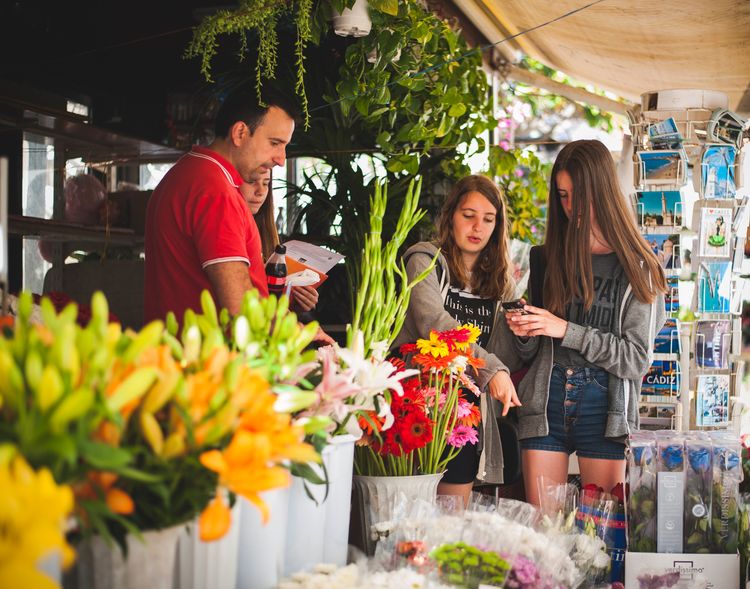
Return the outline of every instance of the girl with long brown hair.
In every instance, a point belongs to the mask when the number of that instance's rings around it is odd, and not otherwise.
[[[476,175],[464,178],[457,183],[443,204],[437,226],[437,239],[433,242],[420,242],[405,252],[406,269],[410,280],[423,272],[440,248],[435,269],[413,289],[404,325],[395,342],[396,346],[421,338],[428,339],[430,330],[448,330],[464,323],[474,323],[482,332],[473,352],[486,363],[475,376],[479,388],[488,391],[477,399],[482,416],[483,448],[467,444],[451,462],[438,488],[440,494],[460,495],[467,503],[475,477],[491,483],[503,482],[500,438],[497,424],[498,402],[503,404],[502,416],[511,408],[518,405],[518,399],[509,375],[509,365],[519,368],[520,362],[513,348],[512,335],[501,318],[500,302],[511,299],[515,291],[509,254],[506,207],[502,194],[496,184],[486,177]]]
[[[262,252],[264,261],[268,260],[275,248],[280,242],[274,216],[274,204],[273,197],[270,187],[272,178],[270,169],[260,171],[250,181],[241,185],[240,190],[256,223],[261,240]],[[291,300],[296,311],[307,313],[316,307],[319,298],[317,290],[309,286],[291,288]]]
[[[659,261],[637,229],[633,212],[618,185],[613,159],[605,146],[600,141],[582,140],[567,144],[556,158],[551,177],[545,245],[531,249],[530,305],[524,305],[525,314],[506,314],[508,324],[516,336],[516,347],[523,358],[534,361],[520,385],[519,434],[523,451],[523,468],[527,500],[539,505],[538,484],[541,474],[554,484],[567,482],[569,454],[576,451],[583,484],[593,483],[608,490],[625,479],[624,449],[628,433],[638,427],[638,399],[642,379],[650,367],[655,336],[665,321],[665,277]]]

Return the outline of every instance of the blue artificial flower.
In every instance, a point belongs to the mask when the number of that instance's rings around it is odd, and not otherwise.
[[[718,455],[720,468],[724,471],[730,471],[739,467],[740,463],[740,458],[737,452],[730,448],[722,447],[714,448],[714,453]]]
[[[652,446],[636,446],[632,448],[635,462],[636,466],[645,466],[651,464],[653,457]]]
[[[709,447],[703,446],[691,447],[688,450],[688,458],[690,466],[693,471],[705,474],[707,472],[711,469],[711,452]]]
[[[668,471],[676,471],[682,468],[684,459],[683,450],[684,449],[682,444],[672,444],[662,448],[661,455],[662,462]]]

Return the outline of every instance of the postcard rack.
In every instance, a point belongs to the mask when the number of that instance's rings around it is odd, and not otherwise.
[[[741,165],[743,135],[736,132],[741,119],[725,109],[710,109],[699,106],[680,108],[637,110],[629,113],[635,151],[633,157],[636,219],[645,238],[662,264],[669,287],[664,299],[668,321],[656,337],[654,361],[643,381],[639,410],[642,427],[658,429],[727,429],[730,424],[730,399],[738,389],[740,376],[742,280],[740,274],[748,222],[747,198],[738,198],[737,190],[742,186]],[[690,181],[699,198],[690,206],[687,187]],[[692,292],[691,300],[681,300],[680,295]]]

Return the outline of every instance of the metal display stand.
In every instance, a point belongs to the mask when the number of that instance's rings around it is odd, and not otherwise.
[[[636,217],[644,236],[663,262],[670,291],[667,295],[667,316],[677,320],[681,306],[692,309],[694,317],[678,323],[677,333],[661,335],[662,346],[668,341],[668,354],[656,354],[652,371],[644,380],[644,390],[639,409],[648,416],[641,422],[649,426],[650,406],[673,407],[671,422],[657,419],[659,429],[728,429],[731,423],[731,399],[736,393],[744,361],[741,357],[741,312],[743,280],[740,276],[747,226],[747,199],[737,198],[737,191],[742,185],[742,136],[734,143],[716,127],[721,124],[720,112],[704,108],[637,111],[629,113],[635,151],[633,155],[636,197],[634,201]],[[690,181],[698,194],[691,219],[687,218],[684,188]],[[694,284],[692,301],[680,300],[680,282],[687,286],[691,280]],[[656,384],[666,378],[678,379],[677,392]],[[668,239],[671,250],[658,249]],[[690,250],[689,259],[683,254]]]

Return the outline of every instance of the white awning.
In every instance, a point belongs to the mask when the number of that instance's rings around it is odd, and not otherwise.
[[[579,0],[453,0],[455,4],[491,43],[535,27],[590,4],[582,10],[502,44],[504,55],[520,51],[583,82],[588,82],[635,103],[640,102],[640,93],[653,90],[687,88],[718,90],[729,95],[729,108],[750,116],[750,0]]]

